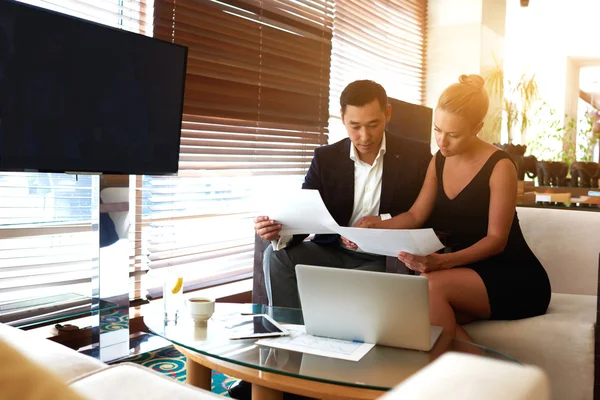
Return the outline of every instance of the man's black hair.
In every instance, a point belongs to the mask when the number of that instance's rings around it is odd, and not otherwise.
[[[377,99],[380,105],[382,111],[384,111],[388,103],[387,95],[385,89],[379,84],[370,80],[358,80],[348,84],[341,94],[340,99],[340,106],[344,114],[348,105],[359,107],[363,106]]]

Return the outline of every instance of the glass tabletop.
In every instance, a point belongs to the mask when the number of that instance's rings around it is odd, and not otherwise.
[[[44,325],[67,319],[73,319],[82,316],[89,315],[92,313],[117,308],[117,304],[107,301],[93,298],[74,293],[66,293],[68,294],[57,295],[19,301],[11,304],[9,309],[4,310],[0,309],[0,321],[19,328],[26,328],[40,325]]]
[[[419,370],[447,351],[454,351],[479,355],[519,363],[515,359],[488,348],[442,335],[432,350],[427,352],[382,346],[375,346],[358,362],[331,358],[256,345],[257,339],[231,340],[227,339],[227,329],[223,323],[229,316],[233,317],[240,314],[267,314],[280,324],[303,324],[302,310],[251,304],[236,304],[216,303],[215,313],[205,326],[197,327],[184,311],[178,321],[165,322],[162,307],[150,308],[144,317],[144,322],[153,333],[189,350],[208,356],[243,366],[298,378],[333,384],[376,390],[388,390]]]

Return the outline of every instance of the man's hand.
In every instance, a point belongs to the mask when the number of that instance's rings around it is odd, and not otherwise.
[[[254,228],[257,233],[262,239],[270,241],[273,240],[279,240],[280,236],[279,233],[282,227],[282,225],[273,220],[270,220],[268,216],[257,216],[254,221]]]
[[[349,249],[353,250],[357,250],[358,249],[358,245],[353,242],[342,236],[341,235],[341,239],[345,246]]]
[[[397,258],[401,261],[411,270],[422,273],[451,268],[451,265],[447,262],[447,258],[442,254],[435,253],[425,256],[417,256],[404,252],[400,252]]]
[[[379,223],[383,222],[382,221],[380,216],[365,216],[367,217],[362,217],[354,226],[354,227],[361,228],[377,228]]]

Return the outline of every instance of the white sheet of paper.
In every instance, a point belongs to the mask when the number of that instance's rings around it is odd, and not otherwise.
[[[281,236],[300,234],[327,234],[336,233],[335,229],[339,227],[325,206],[318,190],[296,189],[298,190],[289,190],[279,194],[270,196],[263,204],[264,212],[260,215],[266,215],[270,218],[282,224]]]
[[[374,229],[338,227],[337,232],[358,245],[359,249],[365,252],[389,256],[397,257],[401,251],[420,256],[425,256],[430,254],[443,248],[444,246],[439,240],[432,228],[409,230],[381,229]]]
[[[425,256],[444,248],[432,229],[401,230],[389,229],[372,229],[345,227],[340,227],[335,221],[325,206],[317,190],[294,189],[271,194],[263,203],[263,210],[262,214],[282,224],[281,236],[300,234],[326,234],[337,233],[356,243],[362,251],[370,253],[396,257],[401,250],[416,255]]]
[[[258,340],[255,344],[259,345],[283,349],[326,357],[335,358],[352,361],[358,361],[372,349],[375,345],[373,344],[348,341],[314,336],[306,334],[304,326],[300,325],[288,325],[283,325],[290,333],[289,336],[265,339]]]

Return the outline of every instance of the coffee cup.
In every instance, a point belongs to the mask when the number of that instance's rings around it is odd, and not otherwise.
[[[188,310],[193,321],[196,326],[206,324],[206,321],[213,315],[214,311],[215,304],[214,300],[209,298],[205,297],[194,296],[187,299],[186,304]]]

